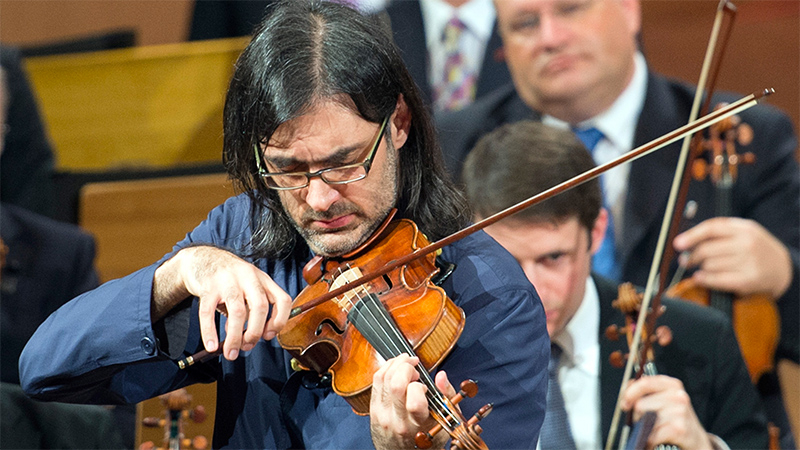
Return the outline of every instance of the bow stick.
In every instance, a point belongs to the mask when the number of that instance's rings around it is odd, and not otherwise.
[[[720,121],[756,105],[761,98],[775,92],[771,87],[759,93],[754,93],[681,127],[602,165],[587,171],[469,226],[427,246],[416,250],[386,265],[382,269],[364,275],[355,281],[332,290],[313,300],[291,310],[290,319],[351,290],[355,287],[373,280],[413,261],[434,252],[521,210],[596,178],[606,171],[619,165],[642,157],[658,150],[691,134],[706,128]],[[201,362],[221,354],[223,343],[220,343],[217,350],[213,352],[203,350],[178,362],[179,367],[183,369],[197,362]]]

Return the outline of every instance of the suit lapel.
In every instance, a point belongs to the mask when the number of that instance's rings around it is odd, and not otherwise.
[[[476,98],[492,91],[505,84],[510,83],[511,79],[510,75],[503,52],[502,40],[497,31],[497,24],[495,21],[490,38],[487,44],[478,78],[478,82],[476,88]]]
[[[428,80],[429,61],[421,7],[418,1],[401,1],[393,2],[386,8],[392,24],[392,32],[394,40],[401,52],[402,57],[411,75],[421,90],[427,104],[431,104],[432,98],[432,89]]]
[[[670,186],[673,178],[682,142],[677,142],[664,149],[633,162],[630,170],[624,214],[623,233],[624,238],[617,243],[622,269],[623,278],[629,279],[631,270],[637,269],[629,266],[639,264],[644,260],[650,259],[655,249],[647,248],[642,252],[634,252],[650,231],[657,232],[659,228],[657,224],[662,220]],[[673,130],[678,127],[686,124],[688,117],[680,117],[680,109],[670,91],[668,83],[665,79],[649,74],[646,98],[638,123],[633,146],[638,147]],[[639,255],[632,261],[634,253]]]

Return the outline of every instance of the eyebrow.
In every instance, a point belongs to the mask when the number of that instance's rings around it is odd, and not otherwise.
[[[291,156],[280,156],[264,157],[264,161],[276,168],[291,167],[304,164],[308,165],[312,163],[318,163],[325,166],[334,167],[348,163],[352,158],[353,152],[360,151],[367,151],[367,146],[371,145],[372,142],[365,144],[358,144],[337,149],[330,155],[318,161],[305,161],[297,159]]]

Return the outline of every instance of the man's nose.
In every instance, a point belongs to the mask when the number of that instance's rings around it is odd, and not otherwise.
[[[305,201],[314,211],[326,211],[335,201],[339,199],[340,195],[339,191],[333,186],[328,184],[319,177],[314,177],[309,180],[309,184],[306,189],[306,194]]]
[[[568,32],[568,25],[564,20],[551,13],[541,15],[539,33],[539,42],[542,47],[548,49],[553,49],[560,48],[563,44]]]

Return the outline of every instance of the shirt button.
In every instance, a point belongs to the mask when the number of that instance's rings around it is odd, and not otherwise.
[[[153,355],[155,352],[155,346],[152,340],[148,337],[144,337],[141,341],[140,345],[141,345],[142,350],[148,355]]]

